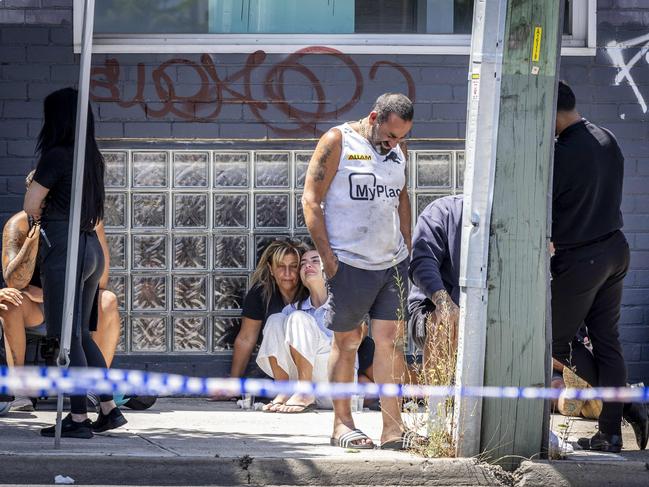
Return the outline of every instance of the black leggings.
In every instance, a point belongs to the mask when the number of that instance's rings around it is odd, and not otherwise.
[[[70,367],[91,367],[106,368],[106,362],[99,348],[91,337],[90,333],[88,329],[84,329],[81,335],[73,336],[71,340],[70,357]],[[87,404],[86,395],[80,396],[70,396],[71,412],[75,414],[85,414],[87,411]],[[112,400],[114,396],[108,395],[99,395],[99,401],[104,402]]]
[[[106,363],[99,349],[90,336],[90,323],[92,319],[93,307],[104,265],[103,253],[95,232],[80,232],[76,296],[73,325],[70,348],[70,367],[93,367],[106,368]],[[61,334],[66,272],[67,242],[67,222],[49,222],[43,226],[49,241],[40,238],[41,268],[41,276],[44,294],[45,317],[48,329],[48,335],[60,337]],[[82,414],[87,413],[86,396],[70,396],[71,413]],[[100,401],[104,402],[112,399],[112,395],[100,395]]]

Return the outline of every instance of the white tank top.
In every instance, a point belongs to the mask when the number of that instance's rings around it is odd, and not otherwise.
[[[323,204],[326,227],[331,247],[339,260],[354,267],[369,270],[383,270],[399,263],[408,257],[408,251],[400,230],[400,221],[398,212],[399,196],[405,184],[405,156],[398,146],[386,155],[380,155],[368,140],[352,129],[350,124],[346,123],[335,127],[342,132],[342,151],[338,169],[332,181]]]

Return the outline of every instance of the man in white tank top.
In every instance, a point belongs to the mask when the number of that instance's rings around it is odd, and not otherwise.
[[[319,141],[308,168],[302,202],[306,224],[323,263],[328,282],[330,297],[325,319],[327,326],[335,332],[329,364],[331,382],[353,382],[356,353],[362,338],[361,324],[366,314],[370,314],[372,334],[375,341],[374,368],[375,381],[379,383],[402,383],[406,374],[402,343],[408,280],[407,269],[411,243],[411,218],[406,175],[406,147],[403,141],[413,126],[413,104],[405,95],[386,93],[378,98],[370,114],[357,122],[349,122],[330,129]],[[401,418],[401,403],[400,399],[382,397],[383,428],[381,439],[381,448],[398,449],[408,448],[418,438],[413,432],[405,430]],[[354,426],[349,399],[334,400],[335,418],[331,444],[345,448],[374,448],[372,440]]]

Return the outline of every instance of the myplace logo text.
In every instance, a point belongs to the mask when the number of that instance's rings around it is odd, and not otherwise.
[[[398,197],[401,191],[401,188],[392,188],[385,185],[377,184],[375,175],[371,173],[352,173],[349,175],[350,193],[350,198],[353,200],[359,200],[372,201],[376,198],[385,197],[391,198]]]

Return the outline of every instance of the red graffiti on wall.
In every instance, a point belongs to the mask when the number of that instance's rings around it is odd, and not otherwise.
[[[150,71],[150,77],[155,90],[155,99],[145,96],[147,80],[147,69],[144,63],[138,63],[136,70],[136,92],[130,99],[125,99],[125,94],[121,88],[121,66],[117,59],[107,59],[102,66],[93,67],[91,75],[91,99],[96,102],[115,102],[119,106],[125,108],[140,106],[148,119],[156,119],[171,115],[183,120],[205,122],[217,120],[225,104],[245,104],[255,119],[282,136],[315,135],[321,133],[315,126],[319,121],[338,118],[353,109],[360,99],[364,88],[363,74],[357,63],[349,56],[335,49],[321,46],[314,46],[298,50],[271,66],[265,74],[261,83],[254,77],[263,65],[267,56],[265,52],[260,50],[249,55],[241,68],[226,76],[221,75],[211,55],[203,54],[198,62],[180,58],[169,59]],[[327,84],[309,67],[303,63],[304,58],[312,55],[329,56],[336,69],[346,70],[353,80],[348,85],[349,97],[334,104],[327,97]],[[399,64],[387,60],[375,62],[370,68],[369,75],[370,80],[376,79],[380,69],[395,69],[403,76],[407,95],[415,100],[415,83],[408,70]],[[297,75],[303,78],[314,93],[314,98],[305,109],[303,100],[295,101],[287,92],[294,84],[287,81],[287,77]],[[174,75],[179,69],[192,71],[199,80],[194,92],[188,95],[179,92],[189,87],[175,79]],[[279,122],[271,113],[271,107],[287,118]],[[263,86],[263,95],[253,92],[258,83]],[[404,86],[396,86],[390,91],[403,91]],[[294,126],[287,128],[283,126],[287,121]]]

